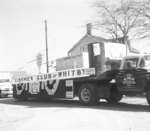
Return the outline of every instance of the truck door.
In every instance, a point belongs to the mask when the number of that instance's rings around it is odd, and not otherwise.
[[[145,84],[144,73],[145,69],[144,71],[140,66],[139,68],[140,63],[141,65],[139,57],[134,57],[136,58],[130,58],[125,60],[123,65],[123,69],[118,73],[117,80],[118,87],[120,91],[124,91],[127,92],[125,91],[129,92],[127,91],[136,92],[142,92],[144,89]]]
[[[88,45],[89,59],[89,64],[90,68],[95,68],[96,72],[96,74],[97,76],[102,73],[104,69],[105,57],[104,43],[93,43]]]
[[[144,91],[144,89],[146,85],[146,79],[145,78],[147,77],[145,77],[147,73],[146,69],[144,69],[145,67],[145,61],[144,57],[141,57],[139,60],[138,66],[136,70],[136,81],[137,85],[136,83],[136,88],[140,90],[138,91]]]

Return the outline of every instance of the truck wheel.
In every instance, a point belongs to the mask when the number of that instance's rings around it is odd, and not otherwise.
[[[112,86],[109,98],[106,99],[108,103],[115,104],[119,102],[122,98],[122,93],[121,95],[115,86],[115,88],[113,87]]]
[[[146,94],[146,98],[149,105],[150,105],[150,90],[148,90]]]
[[[81,85],[81,86],[79,90],[79,98],[81,103],[85,105],[94,104],[97,102],[98,102],[98,98],[96,94],[96,91],[94,85],[90,84],[85,84]]]

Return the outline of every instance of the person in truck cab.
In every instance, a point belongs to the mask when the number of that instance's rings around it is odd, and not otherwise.
[[[135,65],[132,61],[127,61],[124,66],[124,69],[134,69],[135,68],[134,64]]]

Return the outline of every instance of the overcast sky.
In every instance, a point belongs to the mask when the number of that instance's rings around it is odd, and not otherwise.
[[[0,62],[0,71],[5,70],[15,70],[19,68],[24,66],[28,66],[27,63],[35,58],[38,52],[44,54],[45,48],[44,19],[47,19],[48,23],[48,33],[49,55],[49,59],[54,59],[59,57],[66,56],[68,50],[84,35],[85,31],[84,25],[88,22],[89,19],[92,14],[92,9],[89,7],[90,3],[88,0],[0,0]]]
[[[19,68],[22,69],[30,66],[29,62],[35,59],[38,52],[45,53],[45,48],[44,19],[47,19],[48,23],[48,33],[49,55],[49,59],[52,60],[56,58],[66,56],[69,49],[84,35],[86,31],[85,26],[90,20],[93,17],[94,9],[90,7],[92,0],[0,0],[0,71],[9,70],[15,70]],[[36,63],[32,63],[32,65],[35,64],[35,66],[32,70],[36,68]]]

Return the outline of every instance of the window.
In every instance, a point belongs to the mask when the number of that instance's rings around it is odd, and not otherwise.
[[[124,65],[124,69],[127,69],[136,68],[138,63],[138,58],[128,58],[130,59],[126,59]]]
[[[150,68],[150,55],[146,55],[145,57],[144,55],[145,61],[145,66],[148,67],[149,66]]]
[[[143,57],[140,62],[139,67],[141,68],[145,67],[145,62]]]
[[[100,45],[99,43],[95,43],[94,45],[93,43],[93,48],[94,56],[100,55],[101,54]]]
[[[68,56],[72,56],[72,55],[69,51]]]

